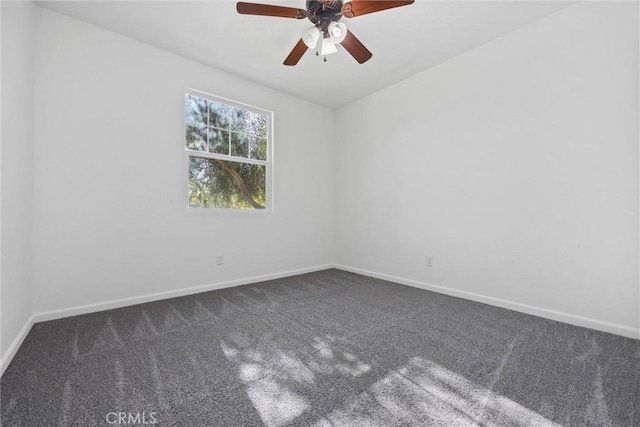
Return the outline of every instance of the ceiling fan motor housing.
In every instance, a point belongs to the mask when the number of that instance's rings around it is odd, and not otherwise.
[[[307,6],[308,18],[314,25],[320,26],[323,31],[327,31],[328,23],[338,21],[342,18],[341,8],[342,10],[343,0],[307,0],[306,5]]]
[[[291,66],[296,65],[308,48],[316,47],[321,36],[322,40],[323,52],[330,53],[331,47],[335,53],[335,45],[339,44],[361,64],[371,59],[372,53],[348,30],[344,24],[339,22],[343,16],[350,18],[384,10],[412,4],[416,0],[400,0],[392,1],[370,0],[347,1],[343,0],[306,0],[306,10],[283,6],[253,3],[239,1],[236,6],[237,11],[241,14],[301,19],[307,18],[315,25],[307,30],[284,61],[284,65]]]

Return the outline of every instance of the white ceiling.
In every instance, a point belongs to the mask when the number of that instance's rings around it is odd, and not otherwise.
[[[342,21],[373,53],[373,58],[364,64],[358,64],[342,47],[325,63],[309,49],[295,68],[284,66],[282,62],[300,38],[302,32],[313,24],[307,20],[241,15],[235,11],[235,1],[45,1],[36,2],[41,6],[166,50],[327,107],[336,108],[374,92],[550,14],[572,3],[561,1],[439,1],[417,0],[415,4]],[[278,4],[304,9],[305,1],[249,0],[256,3]]]

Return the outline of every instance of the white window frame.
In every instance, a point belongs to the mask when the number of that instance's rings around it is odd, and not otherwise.
[[[273,147],[274,143],[273,139],[274,113],[269,110],[191,88],[185,88],[183,95],[183,113],[182,117],[183,129],[182,146],[185,153],[185,175],[186,185],[185,198],[187,211],[193,213],[230,213],[253,214],[269,213],[273,212]],[[252,159],[189,149],[187,148],[185,139],[187,123],[186,116],[186,104],[184,100],[187,95],[191,95],[205,99],[267,116],[267,160],[262,160]],[[266,205],[264,209],[209,208],[190,206],[189,197],[189,157],[196,157],[243,163],[254,164],[265,166],[265,171],[266,175],[265,180],[265,193]]]

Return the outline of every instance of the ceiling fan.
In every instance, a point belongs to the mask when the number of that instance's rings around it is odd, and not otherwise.
[[[349,31],[344,23],[339,22],[342,17],[351,18],[388,9],[412,4],[415,0],[401,1],[363,0],[352,0],[348,2],[341,0],[306,0],[306,9],[300,9],[282,6],[241,2],[237,2],[237,11],[241,14],[280,17],[298,19],[307,18],[315,25],[303,32],[302,37],[285,60],[284,65],[293,66],[297,64],[308,48],[319,46],[319,55],[325,55],[337,52],[336,44],[340,44],[361,64],[372,58],[372,53]]]

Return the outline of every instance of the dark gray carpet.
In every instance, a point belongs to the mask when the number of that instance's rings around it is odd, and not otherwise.
[[[182,426],[529,426],[640,426],[640,342],[341,271],[329,270],[310,274],[35,324],[1,381],[2,426],[84,426],[135,425]]]

